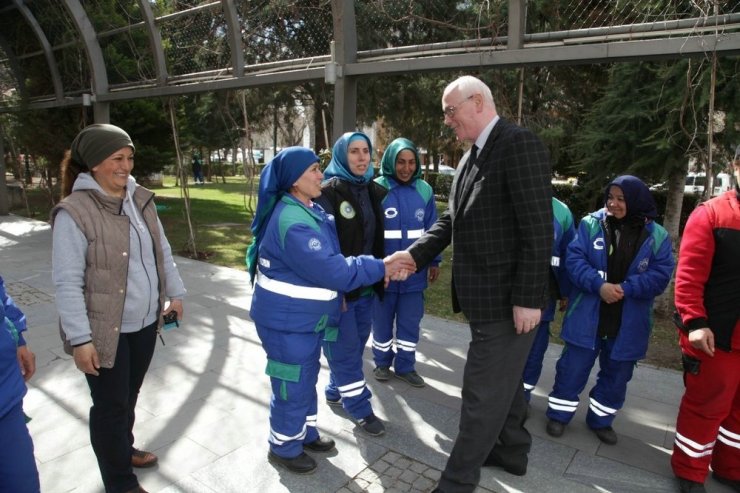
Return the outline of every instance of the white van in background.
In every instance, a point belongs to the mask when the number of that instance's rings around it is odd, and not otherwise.
[[[704,193],[707,180],[705,172],[689,172],[687,175],[684,190],[684,194],[695,194],[699,195]],[[720,173],[715,176],[713,186],[712,196],[716,196],[731,189],[731,176],[727,173]]]

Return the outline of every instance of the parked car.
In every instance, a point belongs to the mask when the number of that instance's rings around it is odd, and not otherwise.
[[[449,166],[447,165],[441,164],[439,165],[438,166],[439,174],[448,175],[454,175],[456,171],[456,169]]]
[[[699,194],[703,194],[707,181],[705,172],[691,172],[687,175],[683,193]],[[726,173],[720,173],[715,176],[713,184],[712,196],[716,196],[732,188],[730,175]]]

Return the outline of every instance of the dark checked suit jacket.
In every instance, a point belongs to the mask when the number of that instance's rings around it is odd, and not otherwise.
[[[548,150],[532,132],[500,118],[474,162],[468,162],[469,152],[463,157],[452,184],[448,209],[428,231],[408,249],[419,267],[426,265],[449,244],[453,242],[452,277],[452,301],[455,312],[462,311],[470,322],[491,322],[512,319],[512,305],[542,309],[547,297],[548,273],[554,232],[551,201],[551,169]],[[463,167],[471,167],[465,174]]]

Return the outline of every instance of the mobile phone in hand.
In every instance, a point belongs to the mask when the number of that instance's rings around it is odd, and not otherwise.
[[[179,327],[179,322],[177,318],[177,312],[174,310],[164,315],[164,323],[163,330],[170,330]]]

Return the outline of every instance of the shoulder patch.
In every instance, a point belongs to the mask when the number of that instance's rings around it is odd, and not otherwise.
[[[356,216],[356,212],[353,206],[347,201],[342,201],[339,206],[339,213],[343,218],[348,219],[352,219]]]
[[[321,231],[316,219],[309,212],[309,211],[297,204],[289,204],[280,211],[279,223],[280,243],[284,243],[285,237],[289,228],[297,224],[303,224],[317,232]]]

